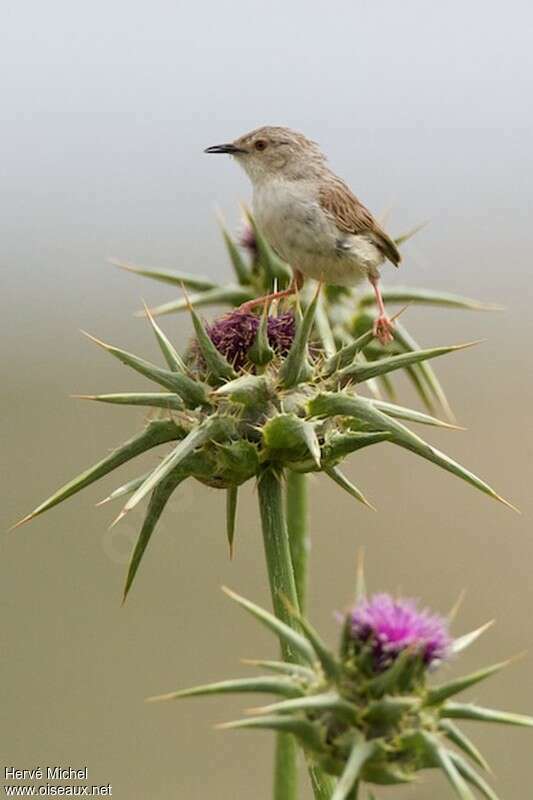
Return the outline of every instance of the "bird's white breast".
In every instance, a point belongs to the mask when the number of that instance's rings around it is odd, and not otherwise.
[[[267,240],[280,256],[294,268],[317,280],[323,279],[328,283],[340,285],[354,285],[370,273],[376,272],[384,259],[375,246],[365,236],[355,236],[339,231],[330,216],[324,212],[318,200],[317,184],[306,180],[290,181],[279,179],[272,179],[254,186],[253,209],[259,226]]]

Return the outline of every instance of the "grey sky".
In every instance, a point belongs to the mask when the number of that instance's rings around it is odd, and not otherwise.
[[[231,164],[203,157],[202,148],[266,122],[293,125],[320,141],[335,166],[374,211],[393,206],[392,230],[429,218],[433,222],[421,245],[427,270],[448,269],[471,287],[478,268],[470,262],[466,275],[460,252],[483,259],[513,249],[511,270],[520,272],[522,254],[531,243],[528,223],[531,165],[532,13],[527,3],[397,2],[231,2],[97,2],[14,2],[4,9],[0,79],[1,90],[3,259],[11,271],[20,260],[22,273],[49,270],[51,282],[65,271],[98,271],[107,252],[175,263],[184,258],[194,270],[212,262],[216,233],[211,211],[218,202],[234,221],[238,202],[250,195],[246,180]],[[402,281],[418,278],[417,267],[407,264]]]

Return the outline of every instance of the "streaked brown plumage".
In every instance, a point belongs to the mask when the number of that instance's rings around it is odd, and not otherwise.
[[[256,220],[270,244],[293,268],[295,279],[291,288],[282,293],[275,293],[277,297],[292,293],[306,275],[328,283],[348,286],[355,285],[366,277],[374,287],[379,314],[375,324],[376,334],[384,344],[392,339],[392,325],[385,312],[379,286],[379,269],[386,259],[397,267],[402,259],[397,247],[368,210],[341,179],[331,171],[318,145],[300,133],[281,127],[264,126],[242,136],[231,143],[208,148],[206,152],[232,154],[243,167],[252,181],[254,193],[253,203]],[[247,306],[262,302],[262,297]]]
[[[371,213],[359,200],[341,179],[334,176],[321,184],[319,190],[319,201],[325,212],[331,216],[339,230],[354,234],[368,234],[386,258],[396,267],[401,263],[401,256],[396,246],[389,236],[382,229]]]

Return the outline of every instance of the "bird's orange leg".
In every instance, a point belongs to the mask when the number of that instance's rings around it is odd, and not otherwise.
[[[304,280],[303,274],[299,270],[294,270],[294,276],[289,287],[284,290],[271,293],[261,297],[255,298],[242,304],[238,309],[240,311],[247,312],[259,305],[263,305],[279,299],[293,295],[302,288]]]
[[[373,328],[374,333],[382,345],[386,345],[393,341],[394,337],[393,332],[393,323],[387,315],[380,289],[379,282],[379,278],[371,275],[369,278],[374,290],[379,313],[374,323]]]

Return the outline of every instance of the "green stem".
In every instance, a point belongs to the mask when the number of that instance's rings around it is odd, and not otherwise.
[[[286,482],[286,507],[289,542],[300,610],[304,615],[306,611],[308,572],[309,532],[307,486],[307,475],[288,470]]]
[[[357,800],[357,799],[359,795],[359,781],[357,781],[357,782],[351,791],[347,798],[347,800]]]
[[[291,734],[283,733],[278,733],[276,737],[275,755],[274,778],[273,796],[274,800],[295,800],[298,796],[298,777],[297,762],[298,748],[296,740]]]
[[[259,502],[266,560],[274,611],[279,619],[292,626],[294,622],[284,602],[286,597],[294,607],[298,608],[298,598],[291,557],[288,534],[283,505],[281,478],[269,467],[261,476],[258,485]],[[277,738],[274,779],[274,800],[296,800],[298,788],[297,783],[297,747],[293,736],[289,734],[279,734]],[[291,651],[290,647],[282,645],[282,657],[288,661],[298,661],[298,655]]]
[[[275,615],[290,626],[294,626],[294,621],[285,604],[284,598],[288,599],[294,608],[299,608],[299,603],[283,502],[281,477],[271,468],[267,468],[260,478],[258,485],[258,492],[265,552],[273,605]],[[274,800],[297,800],[297,749],[295,740],[291,735],[283,734],[277,737],[274,788]],[[297,497],[287,498],[287,505],[290,510],[291,526],[295,525],[298,531],[297,536],[304,546],[297,549],[300,554],[306,553],[307,523],[303,516],[306,506],[306,482],[297,482],[290,485],[289,493],[297,491]],[[309,769],[315,800],[331,800],[333,782],[318,769],[310,765]],[[297,558],[300,586],[305,587],[307,558]],[[283,659],[299,662],[299,655],[286,646],[282,648]]]
[[[308,562],[310,546],[308,503],[308,479],[305,474],[288,471],[286,481],[286,507],[289,542],[300,611],[305,614],[307,602],[308,578]],[[332,797],[335,785],[335,781],[324,773],[321,769],[308,762],[308,769],[315,800],[328,800]]]
[[[270,466],[261,475],[258,484],[258,492],[264,544],[268,573],[274,611],[277,617],[290,626],[294,626],[294,621],[285,602],[286,598],[295,609],[299,609],[296,586],[291,556],[287,526],[283,507],[281,478]],[[300,662],[299,656],[286,645],[282,645],[283,658],[288,661]]]

